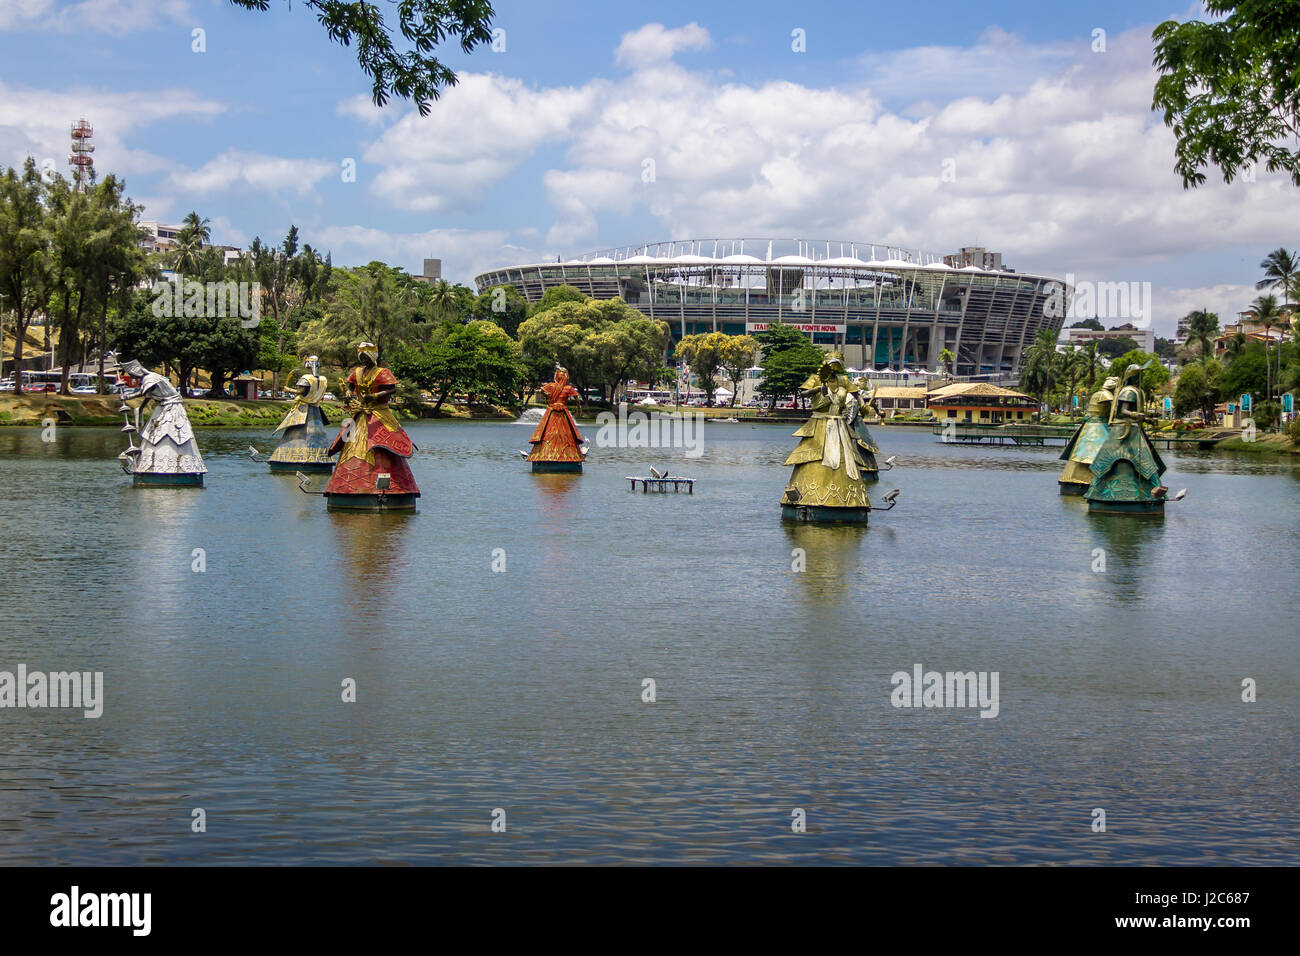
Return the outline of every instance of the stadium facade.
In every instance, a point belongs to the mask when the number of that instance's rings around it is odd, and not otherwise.
[[[941,256],[882,244],[819,240],[747,238],[667,241],[599,251],[565,261],[516,265],[492,270],[475,277],[478,291],[512,284],[530,302],[537,302],[548,288],[568,284],[595,298],[619,297],[648,316],[668,321],[675,339],[709,330],[734,334],[761,331],[775,320],[799,326],[820,346],[841,348],[850,367],[939,369],[942,350],[954,353],[956,375],[1005,375],[1018,373],[1022,353],[1043,328],[1059,333],[1072,290],[1059,279],[1000,268],[947,264]],[[1060,308],[1045,308],[1053,296]]]

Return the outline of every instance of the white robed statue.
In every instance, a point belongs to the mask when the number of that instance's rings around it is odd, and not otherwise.
[[[180,394],[167,377],[147,370],[138,361],[129,361],[121,368],[120,377],[128,387],[122,396],[124,404],[140,409],[149,402],[155,403],[152,414],[140,434],[140,446],[128,448],[123,468],[132,476],[136,485],[202,485],[206,468],[201,455]]]

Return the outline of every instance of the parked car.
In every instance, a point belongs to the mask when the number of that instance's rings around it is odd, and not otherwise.
[[[323,396],[323,400],[328,401],[336,401],[336,396],[331,392],[326,391]]]

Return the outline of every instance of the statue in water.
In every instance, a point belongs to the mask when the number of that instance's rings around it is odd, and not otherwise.
[[[1090,512],[1113,513],[1162,513],[1169,489],[1160,482],[1166,467],[1142,425],[1153,418],[1145,412],[1146,397],[1139,383],[1143,366],[1130,365],[1124,375],[1111,407],[1106,435],[1089,467],[1093,477],[1085,494]]]
[[[169,485],[202,486],[206,469],[180,394],[165,376],[149,371],[133,359],[121,367],[118,378],[127,386],[122,395],[123,409],[136,408],[136,423],[128,422],[124,430],[134,432],[138,428],[139,412],[149,402],[155,403],[152,413],[140,436],[140,446],[132,444],[119,458],[126,472],[132,475],[134,486]]]
[[[838,352],[830,352],[818,372],[802,384],[800,395],[811,400],[811,418],[793,434],[802,440],[786,460],[793,470],[781,501],[782,517],[802,521],[864,523],[872,509],[867,490],[869,464],[874,464],[874,443],[854,431],[853,424],[857,419],[859,386],[849,380]]]
[[[281,442],[269,457],[270,471],[283,471],[326,472],[333,468],[329,437],[326,431],[327,420],[320,405],[327,390],[327,378],[319,373],[319,358],[309,355],[304,362],[306,370],[294,387],[298,394],[288,412],[272,434],[284,434]]]
[[[1090,467],[1107,437],[1115,396],[1120,380],[1113,376],[1105,379],[1102,385],[1090,398],[1083,422],[1079,425],[1059,457],[1067,462],[1058,480],[1060,494],[1068,496],[1083,496],[1094,478]]]
[[[581,472],[586,450],[583,437],[579,432],[575,421],[567,406],[568,399],[578,395],[578,390],[570,385],[567,369],[557,365],[553,382],[542,384],[541,389],[547,396],[548,404],[544,415],[529,440],[533,447],[527,458],[532,464],[532,472]]]
[[[377,346],[363,341],[358,347],[358,364],[347,377],[346,409],[349,415],[327,452],[338,455],[339,459],[324,493],[331,509],[371,510],[413,510],[420,493],[407,462],[416,447],[388,407],[398,382],[390,369],[379,366]]]

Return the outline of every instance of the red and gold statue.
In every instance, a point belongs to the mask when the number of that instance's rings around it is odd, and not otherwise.
[[[389,369],[379,366],[377,347],[364,341],[358,347],[359,363],[346,379],[347,391],[345,406],[350,416],[329,448],[329,454],[340,454],[324,494],[329,508],[360,510],[413,510],[420,493],[406,460],[415,450],[414,444],[399,424],[388,406],[397,386],[397,380]]]
[[[554,381],[541,385],[548,399],[546,411],[529,440],[533,447],[526,459],[532,462],[532,472],[581,472],[586,452],[585,441],[567,407],[568,400],[578,394],[578,390],[569,384],[567,369],[557,365]]]

